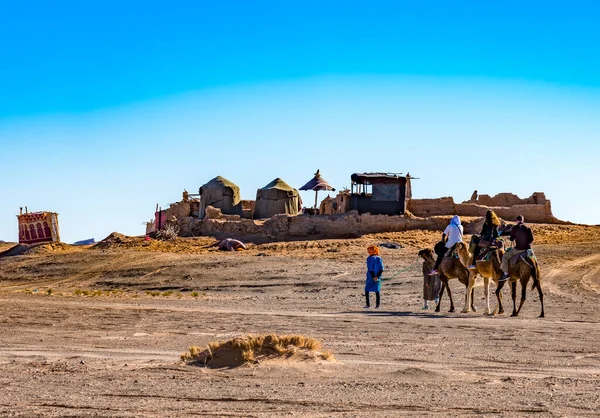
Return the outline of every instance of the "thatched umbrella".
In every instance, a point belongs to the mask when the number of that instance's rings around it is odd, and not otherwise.
[[[320,174],[320,170],[317,171],[312,179],[299,189],[300,190],[305,191],[312,190],[316,192],[315,197],[315,204],[314,208],[316,209],[317,205],[318,191],[322,190],[329,191],[336,191],[326,180],[322,178]]]

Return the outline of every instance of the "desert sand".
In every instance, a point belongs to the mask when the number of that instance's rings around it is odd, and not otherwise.
[[[247,252],[221,252],[209,247],[213,238],[188,238],[167,242],[112,235],[106,242],[90,247],[43,245],[20,255],[0,258],[0,416],[154,417],[179,416],[371,416],[598,416],[600,409],[600,227],[568,225],[533,225],[535,250],[541,266],[546,318],[538,318],[541,306],[536,292],[529,291],[520,317],[510,317],[512,303],[508,286],[504,286],[505,315],[484,316],[482,278],[474,289],[477,312],[459,313],[464,303],[464,287],[455,280],[450,281],[457,310],[448,314],[449,300],[443,299],[441,313],[421,310],[422,275],[417,250],[432,246],[441,233],[424,231],[370,235],[355,239],[249,243]],[[263,335],[272,333],[303,335],[317,339],[334,355],[335,361],[281,359],[229,368],[208,368],[185,364],[179,357],[187,348],[247,335]],[[401,244],[401,249],[381,249],[388,273],[406,270],[383,285],[381,309],[363,310],[364,263],[367,245],[385,242]],[[0,252],[11,246],[0,244]]]

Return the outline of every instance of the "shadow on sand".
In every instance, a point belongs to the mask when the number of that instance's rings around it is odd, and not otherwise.
[[[338,312],[337,314],[363,314],[371,316],[377,316],[408,317],[433,318],[443,319],[470,318],[472,316],[454,312],[456,313],[442,312],[436,313],[432,310],[426,311],[419,311],[415,312],[411,311],[394,311],[375,309],[371,308],[371,309]]]

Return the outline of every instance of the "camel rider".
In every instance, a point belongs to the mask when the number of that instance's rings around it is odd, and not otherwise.
[[[476,268],[475,264],[480,253],[482,248],[486,248],[490,246],[499,236],[498,228],[500,225],[500,221],[495,212],[491,210],[486,210],[485,218],[480,235],[479,241],[474,250],[473,259],[473,264],[468,268]]]
[[[435,246],[435,250],[438,256],[433,269],[429,274],[430,275],[438,274],[438,268],[444,256],[452,250],[457,243],[462,242],[463,238],[463,227],[461,224],[459,215],[454,215],[449,224],[445,229],[442,236],[442,241]],[[443,242],[443,246],[439,245]]]
[[[510,259],[514,256],[524,251],[531,249],[531,244],[534,239],[531,229],[524,224],[524,217],[520,215],[516,217],[517,224],[511,228],[510,240],[515,242],[514,243],[513,247],[506,251],[502,259],[501,267],[504,273],[499,279],[499,281],[504,281],[510,278],[508,272]]]

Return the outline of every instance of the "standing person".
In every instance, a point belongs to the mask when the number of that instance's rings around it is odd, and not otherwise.
[[[517,224],[511,228],[510,240],[514,242],[514,246],[508,250],[507,250],[502,259],[501,267],[504,273],[499,279],[499,281],[504,281],[510,278],[508,272],[510,259],[519,253],[529,250],[534,239],[533,234],[530,228],[524,224],[524,217],[520,215],[516,217]]]
[[[498,217],[493,210],[487,210],[485,216],[484,222],[481,230],[480,235],[479,241],[477,245],[474,250],[473,257],[473,264],[468,268],[476,268],[476,262],[482,248],[486,248],[490,246],[499,236],[498,228],[500,225],[500,221]]]
[[[381,276],[384,270],[384,265],[380,256],[379,247],[372,245],[367,248],[369,256],[366,261],[367,268],[365,288],[366,305],[363,307],[366,309],[370,308],[370,292],[375,292],[376,298],[376,304],[375,308],[380,308],[380,302]]]
[[[437,306],[441,285],[441,281],[437,275],[429,275],[429,273],[432,269],[435,263],[432,257],[423,257],[422,271],[423,275],[423,305],[422,310],[426,310],[430,309],[429,301],[433,300]]]
[[[438,274],[438,268],[445,254],[449,252],[455,245],[463,240],[463,227],[461,224],[459,215],[454,215],[449,224],[443,232],[442,239],[435,247],[435,251],[438,256],[433,270],[429,272],[429,275],[433,275]]]

